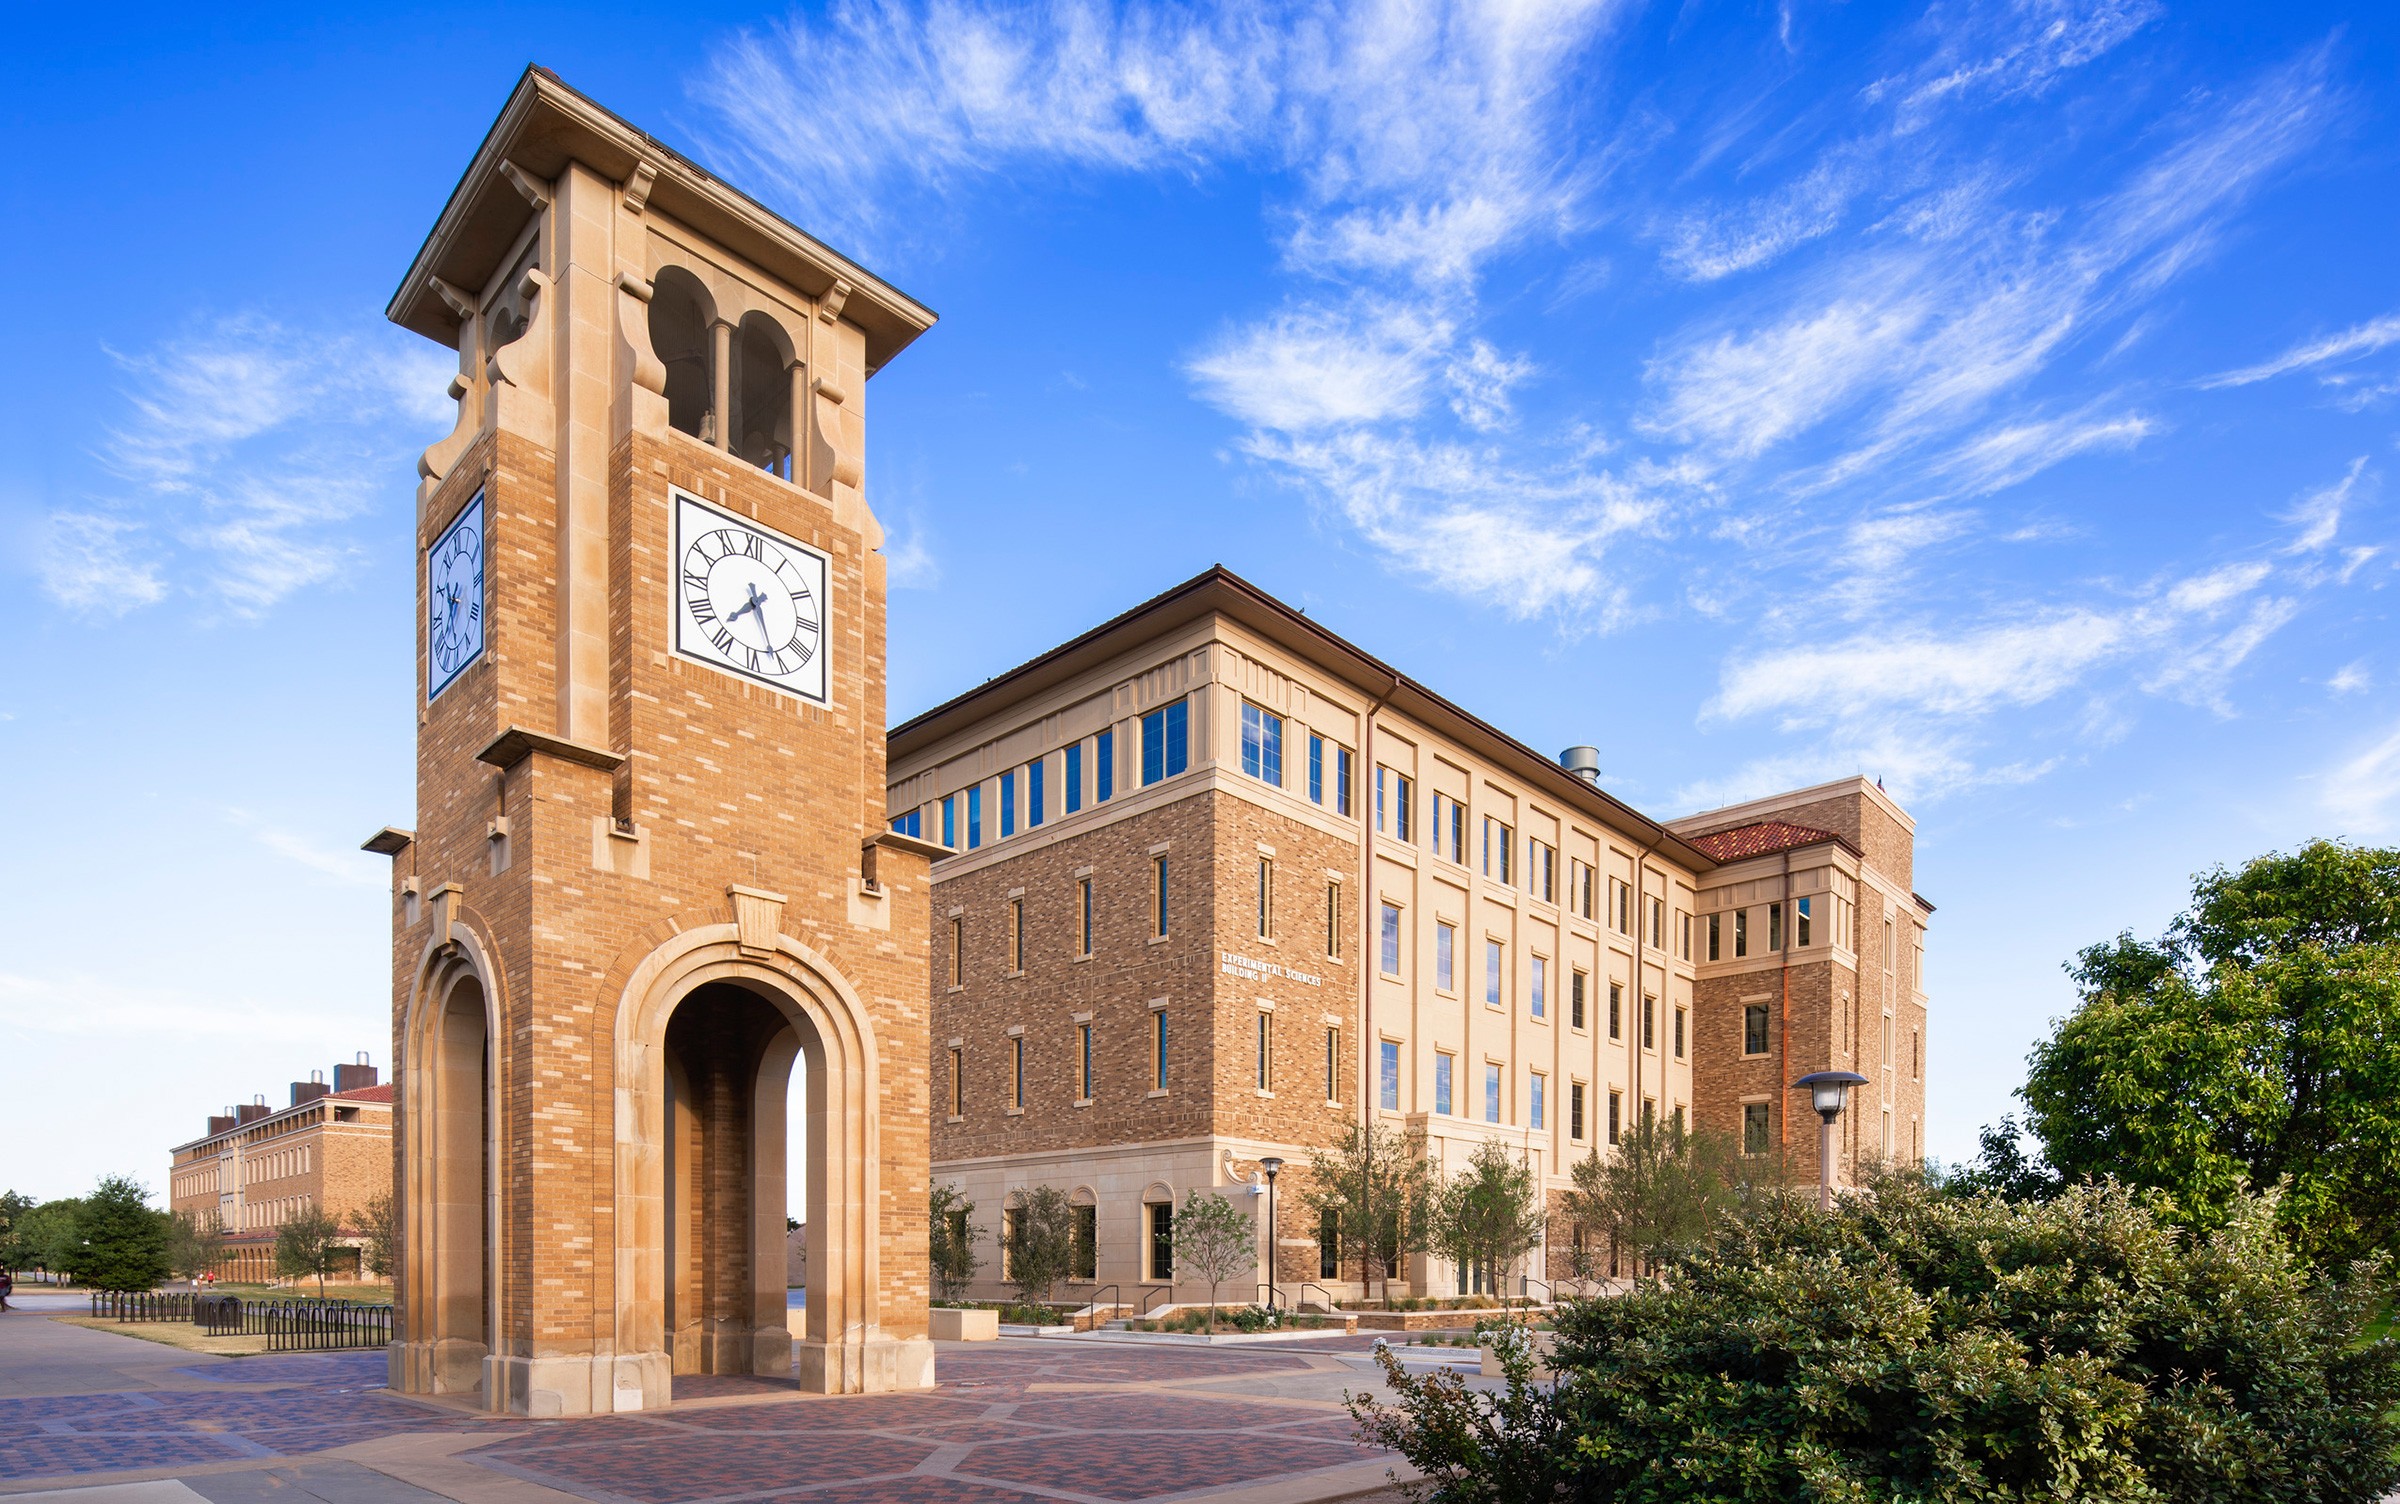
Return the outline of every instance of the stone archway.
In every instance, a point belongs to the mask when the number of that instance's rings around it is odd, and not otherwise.
[[[403,1320],[388,1353],[389,1383],[399,1392],[480,1395],[488,1407],[496,1394],[492,1369],[499,1309],[495,1143],[497,998],[483,952],[468,925],[455,924],[449,940],[428,949],[407,1023],[407,1071],[396,1073],[402,1146],[398,1192],[400,1243],[394,1300]]]

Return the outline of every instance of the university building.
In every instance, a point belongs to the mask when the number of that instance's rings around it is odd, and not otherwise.
[[[1860,778],[1665,823],[1607,794],[1589,748],[1547,758],[1232,574],[1217,568],[891,731],[887,762],[893,827],[951,851],[933,865],[932,1172],[973,1199],[988,1239],[1032,1185],[1065,1189],[1091,1234],[1092,1259],[1067,1294],[1138,1303],[1205,1296],[1175,1275],[1171,1208],[1192,1188],[1216,1189],[1253,1208],[1266,1243],[1262,1159],[1299,1165],[1363,1119],[1424,1132],[1427,1155],[1448,1168],[1495,1139],[1526,1156],[1555,1200],[1579,1157],[1608,1150],[1639,1117],[1680,1117],[1740,1134],[1750,1153],[1783,1153],[1801,1177],[1817,1175],[1817,1119],[1788,1082],[1817,1068],[1864,1073],[1836,1170],[1846,1182],[1866,1160],[1922,1153],[1925,904],[1909,890],[1912,822],[1880,789]],[[1302,1211],[1282,1179],[1273,1277],[1290,1292],[1354,1293],[1356,1269]],[[1422,1256],[1404,1274],[1417,1293],[1464,1293],[1478,1279]],[[1532,1269],[1564,1274],[1572,1232],[1557,1219]],[[1003,1260],[988,1245],[980,1291],[999,1293]]]
[[[320,1070],[308,1081],[291,1083],[288,1106],[275,1110],[262,1095],[208,1117],[206,1135],[171,1150],[170,1210],[204,1221],[213,1212],[226,1235],[221,1278],[250,1283],[275,1279],[274,1246],[278,1229],[292,1216],[310,1207],[322,1207],[343,1227],[346,1252],[340,1274],[358,1278],[364,1235],[359,1218],[370,1198],[392,1192],[392,1086],[378,1083],[378,1072],[363,1052],[354,1064],[336,1064],[330,1086]]]

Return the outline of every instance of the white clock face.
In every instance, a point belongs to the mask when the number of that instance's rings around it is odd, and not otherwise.
[[[828,556],[748,520],[678,491],[673,494],[675,510],[674,634],[677,653],[821,704],[828,702],[826,661]]]
[[[428,700],[437,695],[482,654],[485,642],[483,495],[479,491],[427,553],[426,579]]]

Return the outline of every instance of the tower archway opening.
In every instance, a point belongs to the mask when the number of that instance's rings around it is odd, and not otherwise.
[[[661,270],[654,279],[647,321],[653,352],[664,366],[669,426],[708,443],[714,439],[711,411],[713,396],[712,336],[713,302],[696,276],[682,268],[670,267]]]

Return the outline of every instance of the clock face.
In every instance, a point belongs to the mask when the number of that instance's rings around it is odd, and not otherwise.
[[[681,491],[674,492],[676,568],[673,605],[675,648],[679,654],[820,704],[828,702],[826,659],[828,556]]]
[[[428,551],[426,575],[427,684],[429,701],[445,688],[482,654],[485,645],[483,495],[479,491]]]

